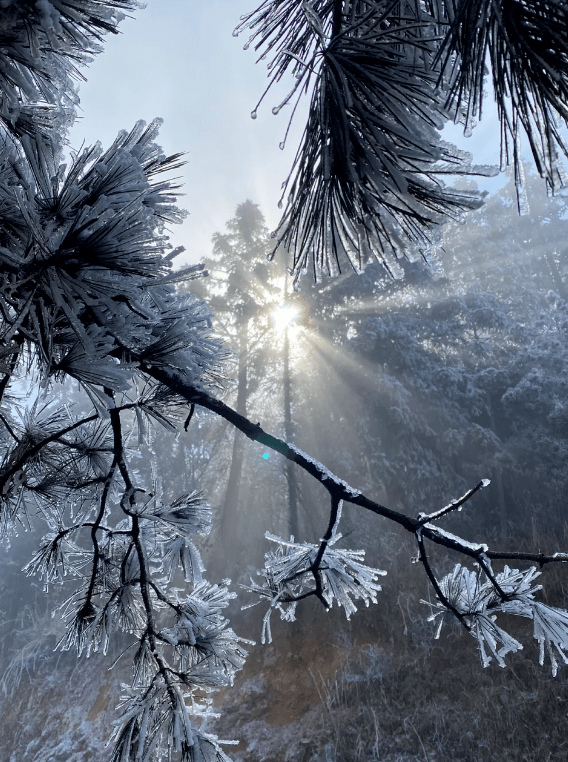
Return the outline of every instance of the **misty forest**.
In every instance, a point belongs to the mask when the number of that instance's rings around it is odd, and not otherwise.
[[[138,0],[0,0],[0,594],[0,759],[12,762],[557,762],[567,755],[568,533],[564,516],[568,482],[568,178],[563,163],[568,112],[568,11],[562,0],[268,0],[235,22],[235,32],[269,76],[258,104],[243,104],[255,120],[264,108],[289,115],[281,147],[293,136],[292,121],[306,120],[282,193],[280,223],[271,232],[257,199],[241,198],[199,265],[170,240],[174,226],[185,219],[178,174],[189,145],[168,156],[160,146],[160,119],[125,126],[111,145],[70,145],[85,70],[127,16],[144,12]],[[454,124],[469,138],[491,102],[500,124],[500,166],[483,166],[445,139],[444,126]],[[478,186],[501,172],[504,182],[489,194]]]

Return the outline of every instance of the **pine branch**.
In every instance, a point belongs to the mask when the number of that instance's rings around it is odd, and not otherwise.
[[[97,413],[79,420],[45,438],[28,448],[25,448],[22,454],[19,454],[15,461],[11,462],[8,466],[0,475],[0,494],[11,478],[19,471],[21,470],[28,460],[36,456],[43,449],[52,442],[56,442],[64,436],[77,428],[93,421],[98,420],[100,414]]]
[[[142,370],[184,398],[190,403],[203,407],[215,413],[226,420],[252,440],[279,453],[297,465],[319,482],[329,493],[333,500],[340,500],[362,507],[399,525],[414,535],[420,530],[423,536],[439,546],[455,551],[477,562],[484,557],[492,559],[535,561],[540,564],[568,561],[568,555],[558,553],[548,556],[539,553],[509,552],[489,551],[485,545],[471,543],[436,527],[424,522],[425,515],[420,513],[418,518],[413,518],[382,505],[364,495],[328,470],[325,466],[314,460],[297,448],[270,434],[263,430],[259,423],[254,423],[205,391],[186,382],[182,373],[171,369],[143,366]],[[451,511],[460,506],[484,486],[487,480],[483,480],[470,490],[462,499],[451,504]],[[449,509],[444,509],[439,515],[443,515]]]

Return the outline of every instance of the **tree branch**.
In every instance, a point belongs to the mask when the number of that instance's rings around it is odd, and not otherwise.
[[[471,628],[462,614],[449,600],[442,591],[430,565],[425,548],[422,532],[419,529],[416,534],[416,538],[419,549],[419,559],[423,566],[438,599],[448,610],[452,612],[468,632]]]
[[[259,423],[255,424],[204,390],[192,385],[180,371],[153,366],[143,366],[143,371],[184,398],[192,405],[198,405],[212,411],[232,424],[250,439],[281,454],[304,470],[323,485],[332,498],[330,521],[315,562],[311,568],[316,584],[316,590],[309,592],[321,599],[321,580],[318,573],[319,565],[333,531],[340,502],[345,501],[361,507],[398,524],[416,536],[420,551],[420,560],[440,602],[469,630],[469,626],[457,609],[451,605],[441,590],[430,565],[424,547],[424,537],[442,547],[455,551],[472,559],[484,570],[499,596],[505,601],[507,597],[490,571],[486,560],[506,560],[535,561],[541,565],[554,562],[568,562],[568,554],[558,553],[551,555],[509,552],[490,552],[485,544],[469,542],[430,523],[430,519],[438,519],[452,511],[457,510],[477,492],[488,484],[488,480],[483,480],[457,500],[439,511],[429,514],[420,513],[418,518],[413,518],[373,501],[332,473],[325,467],[297,448],[264,431]]]
[[[76,422],[65,428],[45,438],[28,449],[0,476],[0,494],[11,477],[22,468],[28,459],[36,455],[46,446],[51,443],[56,441],[66,434],[74,430],[83,425],[98,419],[100,414],[96,413],[95,414]]]
[[[315,594],[327,610],[328,606],[323,596],[323,588],[320,570],[320,565],[327,547],[333,535],[333,532],[338,520],[339,510],[342,501],[332,492],[331,499],[330,517],[328,527],[320,545],[319,549],[311,569],[316,585]]]

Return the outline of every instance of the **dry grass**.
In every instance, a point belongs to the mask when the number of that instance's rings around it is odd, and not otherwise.
[[[241,738],[239,748],[228,750],[237,762],[504,762],[564,762],[568,757],[568,684],[563,671],[553,680],[548,666],[538,666],[538,648],[532,638],[532,622],[507,621],[507,628],[526,645],[521,653],[508,657],[508,668],[481,668],[475,641],[468,634],[447,627],[440,640],[433,640],[433,627],[425,621],[428,611],[419,599],[428,596],[419,567],[409,564],[411,549],[401,539],[399,552],[393,556],[392,583],[405,592],[395,594],[387,583],[379,607],[358,614],[346,625],[337,611],[327,616],[306,605],[300,625],[281,625],[275,628],[275,644],[263,650],[259,645],[237,684],[223,699],[223,719],[217,728],[223,737]],[[558,567],[544,572],[545,599],[550,605],[566,606],[566,569]],[[532,536],[530,543],[545,549],[553,540]],[[437,562],[447,569],[452,559],[439,558]],[[243,625],[249,630],[254,624],[251,620]]]

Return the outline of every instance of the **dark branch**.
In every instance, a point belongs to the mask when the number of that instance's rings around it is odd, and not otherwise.
[[[456,617],[468,632],[471,628],[461,612],[452,604],[442,591],[430,565],[423,540],[422,534],[419,530],[416,535],[419,551],[419,559],[423,566],[435,592],[437,597],[444,606],[456,616]]]

